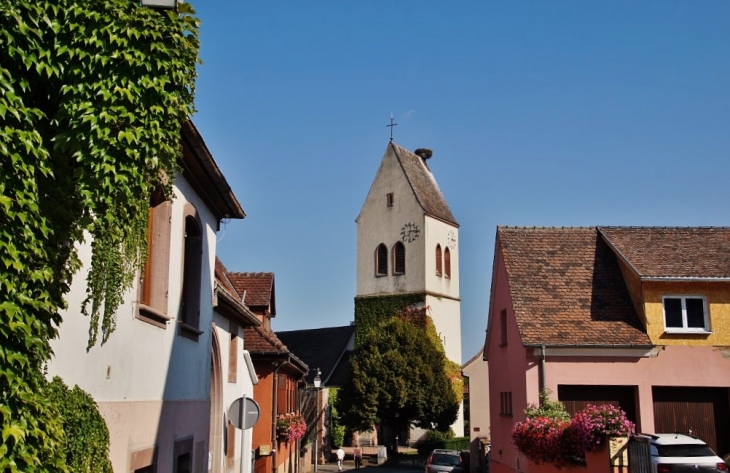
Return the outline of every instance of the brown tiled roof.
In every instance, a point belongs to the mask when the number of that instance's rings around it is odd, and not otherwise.
[[[599,227],[600,232],[608,242],[642,278],[730,278],[730,227]]]
[[[214,269],[215,283],[216,291],[223,290],[218,295],[218,302],[217,309],[222,315],[233,318],[244,326],[253,325],[261,325],[258,319],[241,300],[241,296],[236,291],[228,277],[228,272],[220,259],[216,255]]]
[[[214,271],[216,282],[230,295],[240,301],[241,297],[236,291],[229,278],[228,277],[228,272],[220,259],[216,255],[215,263],[215,267]]]
[[[623,279],[616,256],[601,238],[596,228],[527,228],[499,227],[497,231],[498,247],[502,252],[516,320],[523,344],[529,346],[650,346],[651,342],[636,313]]]
[[[395,153],[413,190],[418,201],[425,213],[447,222],[458,226],[457,222],[452,214],[448,205],[433,175],[423,159],[418,156],[394,143],[391,142],[390,145]]]
[[[298,357],[279,339],[273,331],[267,329],[262,326],[256,326],[252,327],[245,327],[243,331],[244,337],[244,348],[251,354],[252,358],[283,357],[289,357],[293,363],[305,373],[307,372],[308,368],[307,364]]]
[[[244,329],[244,347],[252,354],[276,353],[281,354],[285,354],[289,352],[288,348],[284,344],[276,335],[273,331],[266,329],[262,326],[248,327]]]
[[[251,273],[245,272],[239,272],[235,273],[227,273],[230,279],[237,292],[243,297],[245,291],[245,296],[244,303],[250,307],[265,307],[271,305],[272,315],[275,315],[274,294],[274,273],[264,272]]]

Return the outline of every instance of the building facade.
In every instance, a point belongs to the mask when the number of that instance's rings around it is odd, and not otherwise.
[[[68,386],[78,385],[95,399],[110,432],[110,457],[115,472],[182,471],[208,472],[211,377],[211,355],[213,344],[213,298],[216,233],[223,218],[241,218],[245,215],[192,122],[187,122],[182,129],[183,155],[180,162],[182,170],[174,176],[173,200],[152,196],[150,214],[150,240],[147,264],[116,313],[116,330],[105,344],[86,349],[89,319],[79,312],[86,293],[83,269],[74,280],[58,337],[52,344],[55,355],[48,367],[49,377],[60,376]],[[90,264],[90,246],[86,244],[79,249],[79,255],[84,264]]]

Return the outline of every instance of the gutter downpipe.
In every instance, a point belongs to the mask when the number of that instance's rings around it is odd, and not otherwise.
[[[274,376],[273,383],[274,381],[272,412],[272,427],[271,438],[272,446],[277,445],[276,440],[277,410],[278,386],[278,373],[281,368],[291,363],[290,362],[290,357],[286,357],[288,358],[274,370]],[[277,473],[277,467],[276,463],[277,457],[277,448],[272,448],[273,455],[272,456],[272,465],[271,469],[272,473]]]
[[[540,378],[539,382],[540,392],[540,398],[545,389],[546,383],[546,349],[545,345],[541,345],[541,355],[542,357],[540,367]]]

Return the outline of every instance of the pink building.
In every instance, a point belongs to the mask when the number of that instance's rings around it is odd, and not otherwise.
[[[730,228],[585,227],[579,228],[528,228],[498,227],[497,232],[485,356],[489,364],[492,473],[530,471],[531,464],[513,446],[510,433],[514,424],[525,419],[524,410],[528,404],[537,404],[540,391],[547,388],[572,414],[588,404],[615,404],[623,409],[641,432],[694,432],[722,456],[730,451]]]

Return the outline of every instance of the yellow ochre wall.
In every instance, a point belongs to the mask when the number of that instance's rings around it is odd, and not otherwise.
[[[642,285],[647,328],[647,332],[653,344],[660,345],[708,346],[730,346],[730,283],[717,282],[645,282]],[[664,334],[663,308],[662,299],[663,295],[700,295],[706,298],[709,314],[709,328],[712,333],[708,335],[678,334]]]

